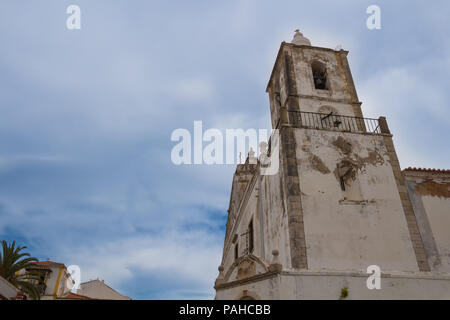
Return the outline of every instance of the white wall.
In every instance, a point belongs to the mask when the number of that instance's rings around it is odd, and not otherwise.
[[[310,300],[319,299],[338,300],[344,287],[348,287],[348,300],[367,299],[437,299],[450,299],[450,276],[428,276],[421,273],[394,273],[381,275],[381,289],[368,289],[366,283],[369,275],[364,273],[336,272],[321,272],[299,271],[297,272],[285,272],[273,278],[267,279],[217,291],[216,299],[236,299],[242,296],[243,291],[247,290],[249,295],[253,295],[258,299],[287,299]]]
[[[417,271],[418,267],[415,257],[395,180],[382,136],[335,132],[319,130],[296,129],[297,155],[305,230],[308,264],[308,269],[365,270],[369,265],[376,264],[383,270]],[[335,172],[337,165],[343,159],[349,159],[361,165],[357,172],[357,179],[354,183],[359,184],[361,199],[346,201]],[[352,145],[352,151],[347,155],[332,144],[340,136]],[[317,159],[315,165],[311,159],[314,155]],[[321,166],[316,164],[321,161]],[[366,201],[361,203],[356,200]]]

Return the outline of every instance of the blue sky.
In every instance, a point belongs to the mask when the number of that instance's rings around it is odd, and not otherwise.
[[[449,1],[378,1],[344,0],[322,1],[263,1],[259,0],[201,1],[141,1],[63,0],[19,1],[5,0],[0,3],[0,239],[16,240],[37,257],[81,266],[82,281],[100,278],[124,294],[136,299],[214,298],[213,285],[220,262],[228,202],[234,166],[174,166],[170,160],[170,152],[175,143],[169,140],[175,128],[193,129],[193,120],[202,120],[204,128],[267,128],[271,122],[265,88],[281,41],[290,41],[297,27],[317,46],[334,48],[338,45],[349,51],[349,61],[365,117],[387,116],[402,167],[413,166],[450,169],[450,149],[448,145],[450,122],[448,79],[450,71],[450,32],[447,22],[450,6]],[[66,9],[72,3],[81,7],[81,30],[66,30]],[[366,29],[366,8],[372,4],[380,5],[382,30]]]

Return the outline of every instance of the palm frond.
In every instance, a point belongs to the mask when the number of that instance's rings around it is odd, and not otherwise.
[[[33,299],[40,299],[40,295],[36,285],[30,282],[30,280],[35,280],[39,281],[39,272],[30,270],[20,274],[20,270],[25,270],[36,266],[35,262],[38,262],[38,259],[34,258],[27,252],[22,252],[22,250],[26,249],[26,246],[17,246],[14,240],[10,245],[4,240],[1,241],[2,247],[2,251],[0,254],[0,276],[1,276],[22,290]]]
[[[36,286],[33,284],[27,281],[16,281],[16,285],[21,289],[34,300],[40,300],[40,294]]]

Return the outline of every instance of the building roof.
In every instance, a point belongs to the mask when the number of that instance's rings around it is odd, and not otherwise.
[[[95,300],[95,299],[82,295],[77,294],[70,292],[65,296],[58,299],[78,300]]]
[[[91,280],[80,284],[80,288],[76,291],[81,293],[92,298],[98,299],[115,300],[131,300],[131,298],[123,295],[114,289],[109,286],[102,280],[97,279],[95,280]]]
[[[404,171],[408,171],[421,172],[438,173],[446,173],[450,174],[450,170],[444,169],[419,168],[413,167],[409,167],[403,170]]]
[[[45,261],[41,261],[35,262],[33,263],[39,266],[46,266],[50,267],[51,266],[62,267],[66,267],[64,263],[55,262],[49,260]]]

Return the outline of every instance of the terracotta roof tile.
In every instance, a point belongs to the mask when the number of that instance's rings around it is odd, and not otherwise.
[[[450,170],[443,169],[419,168],[413,167],[409,167],[403,170],[404,171],[411,171],[422,172],[439,173],[450,173]]]
[[[77,294],[71,292],[66,296],[59,298],[62,299],[79,300],[95,300],[89,297]]]
[[[55,262],[48,260],[46,261],[40,261],[35,263],[39,264],[43,264],[52,265],[52,264],[59,265],[64,265],[63,263]]]
[[[39,261],[37,262],[33,262],[34,265],[39,268],[48,267],[56,266],[57,267],[66,267],[64,263],[60,263],[51,261]]]

